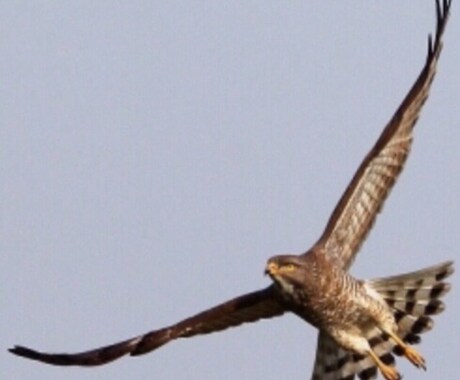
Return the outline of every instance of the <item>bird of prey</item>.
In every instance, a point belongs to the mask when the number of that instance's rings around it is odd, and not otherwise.
[[[127,354],[135,356],[150,352],[176,339],[211,333],[246,323],[279,316],[287,312],[295,314],[319,330],[316,359],[311,380],[349,380],[357,378],[363,380],[376,379],[379,372],[388,380],[401,379],[395,365],[395,355],[405,357],[418,368],[425,368],[425,359],[411,346],[420,342],[420,335],[433,327],[432,315],[442,312],[445,306],[440,299],[451,287],[444,280],[453,273],[453,262],[447,262],[410,273],[371,280],[359,280],[349,275],[348,270],[367,235],[402,169],[409,153],[413,137],[412,133],[422,107],[427,99],[442,47],[442,38],[449,15],[452,0],[436,0],[437,22],[435,37],[428,37],[428,50],[425,64],[414,84],[370,151],[364,159],[333,212],[321,237],[308,251],[299,255],[283,255],[269,258],[265,270],[273,282],[264,289],[240,296],[169,326],[111,345],[79,353],[43,353],[20,345],[10,349],[13,354],[54,365],[96,366],[108,363]]]

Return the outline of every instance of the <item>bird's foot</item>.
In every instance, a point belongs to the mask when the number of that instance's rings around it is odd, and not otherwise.
[[[415,349],[407,345],[404,349],[404,355],[412,364],[418,368],[422,368],[422,369],[426,370],[425,360],[422,356],[422,355],[418,353]]]
[[[401,380],[402,378],[401,376],[395,368],[387,365],[378,365],[379,369],[386,380]]]
[[[403,354],[412,364],[418,368],[422,368],[426,371],[425,359],[413,348],[409,345],[404,342],[397,334],[390,330],[391,331],[386,331],[387,333],[395,342],[402,350]]]

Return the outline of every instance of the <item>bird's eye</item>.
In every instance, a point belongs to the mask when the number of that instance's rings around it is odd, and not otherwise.
[[[293,264],[287,264],[285,267],[286,270],[289,271],[293,271],[295,269],[295,265]]]

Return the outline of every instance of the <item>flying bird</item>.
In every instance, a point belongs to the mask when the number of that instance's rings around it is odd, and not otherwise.
[[[447,262],[413,272],[379,279],[362,280],[352,277],[348,271],[403,167],[410,151],[414,128],[423,105],[427,99],[442,48],[442,38],[450,11],[451,0],[436,0],[437,22],[435,37],[428,37],[428,51],[424,66],[414,84],[370,151],[365,157],[334,210],[321,237],[308,251],[299,255],[283,255],[269,258],[264,271],[273,281],[268,287],[233,299],[171,325],[115,344],[79,353],[44,353],[20,345],[8,350],[16,355],[54,365],[67,366],[95,366],[108,363],[125,355],[137,356],[150,352],[176,339],[211,333],[262,319],[277,317],[288,312],[295,314],[319,330],[312,380],[351,380],[357,378],[363,380],[376,379],[379,372],[387,380],[402,379],[396,368],[395,356],[403,356],[417,367],[425,369],[425,360],[413,346],[421,341],[420,335],[433,327],[432,316],[445,310],[441,299],[449,290],[451,286],[444,280],[453,273],[453,262]]]

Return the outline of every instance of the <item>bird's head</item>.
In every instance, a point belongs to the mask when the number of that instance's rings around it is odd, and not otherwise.
[[[308,275],[308,269],[305,260],[302,260],[301,257],[292,255],[282,255],[270,258],[267,263],[265,270],[265,274],[270,276],[271,279],[285,291],[289,293],[292,293],[296,287],[301,287]]]

